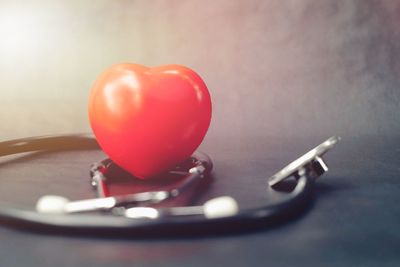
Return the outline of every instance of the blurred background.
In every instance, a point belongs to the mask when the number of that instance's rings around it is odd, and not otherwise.
[[[213,119],[207,139],[229,138],[237,140],[251,136],[275,136],[294,137],[315,135],[324,137],[332,135],[353,136],[370,135],[389,136],[400,131],[399,109],[400,93],[400,52],[400,1],[349,0],[327,1],[316,0],[294,1],[232,1],[228,0],[198,1],[193,0],[113,1],[0,1],[0,115],[1,125],[0,139],[46,134],[86,132],[90,131],[87,113],[87,102],[91,85],[100,73],[114,63],[129,62],[153,66],[175,63],[191,67],[203,77],[212,95],[213,103]]]

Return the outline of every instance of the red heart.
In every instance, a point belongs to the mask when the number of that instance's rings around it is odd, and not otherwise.
[[[92,128],[99,144],[105,153],[118,165],[137,177],[143,179],[150,178],[175,166],[186,159],[197,149],[207,132],[211,118],[211,101],[209,92],[203,80],[191,69],[176,65],[168,65],[152,68],[134,64],[119,64],[113,66],[104,72],[96,81],[92,89],[89,101],[89,117]]]

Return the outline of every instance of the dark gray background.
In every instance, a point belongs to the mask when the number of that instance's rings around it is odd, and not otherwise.
[[[100,72],[114,63],[131,62],[152,66],[174,63],[186,65],[197,71],[208,85],[213,101],[213,117],[211,127],[202,146],[215,160],[215,181],[209,191],[199,201],[223,194],[233,195],[245,205],[253,205],[262,201],[266,177],[330,135],[342,135],[343,143],[327,157],[332,168],[316,188],[318,198],[312,209],[303,216],[286,225],[261,232],[235,236],[164,240],[131,240],[46,236],[0,228],[0,264],[4,266],[264,266],[398,266],[400,238],[399,182],[398,178],[400,151],[399,139],[400,63],[400,1],[343,0],[339,1],[306,0],[302,1],[142,1],[0,1],[0,138],[5,139],[44,134],[90,132],[86,109],[90,87]],[[92,197],[86,178],[88,164],[103,157],[101,152],[76,152],[30,158],[15,162],[2,161],[0,192],[3,200],[31,207],[36,198],[45,193],[63,194],[73,198]]]

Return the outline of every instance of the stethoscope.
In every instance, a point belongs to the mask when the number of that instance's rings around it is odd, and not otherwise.
[[[267,180],[269,194],[277,193],[276,188],[291,176],[298,180],[294,187],[281,202],[248,209],[242,209],[235,199],[229,196],[223,196],[211,199],[199,206],[155,207],[167,200],[177,198],[190,189],[196,188],[209,174],[213,167],[211,159],[205,153],[195,152],[192,157],[171,171],[184,177],[181,182],[173,189],[152,191],[114,196],[109,196],[107,192],[108,169],[116,165],[109,159],[92,165],[90,170],[91,182],[97,193],[97,198],[74,201],[70,201],[65,197],[49,195],[41,197],[36,204],[36,210],[25,210],[0,206],[0,223],[19,229],[60,234],[90,234],[136,236],[155,236],[203,233],[220,233],[234,231],[241,231],[255,227],[263,227],[289,218],[308,203],[313,198],[312,190],[315,180],[329,169],[322,156],[339,141],[340,137],[332,137],[291,163]],[[56,151],[98,149],[98,144],[92,136],[82,135],[66,135],[60,136],[36,137],[0,142],[0,156],[36,151]]]

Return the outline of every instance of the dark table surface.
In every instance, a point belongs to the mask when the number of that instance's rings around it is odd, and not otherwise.
[[[86,236],[44,235],[1,227],[0,266],[235,266],[398,266],[400,233],[398,227],[400,220],[399,195],[400,138],[380,137],[344,137],[341,143],[325,157],[331,170],[319,179],[315,189],[316,198],[307,210],[301,215],[284,224],[252,232],[219,236],[207,236],[168,238],[114,238],[98,236]],[[243,207],[255,206],[266,201],[265,190],[267,177],[324,139],[320,137],[290,139],[267,137],[255,137],[244,140],[224,139],[205,142],[201,148],[212,156],[215,164],[214,179],[208,190],[196,200],[200,203],[211,197],[222,195],[230,195],[236,198]],[[104,157],[101,151],[83,151],[33,155],[4,159],[1,163],[0,193],[3,202],[11,202],[17,207],[32,208],[38,197],[44,194],[59,194],[75,199],[94,196],[88,181],[87,172],[89,164]]]

